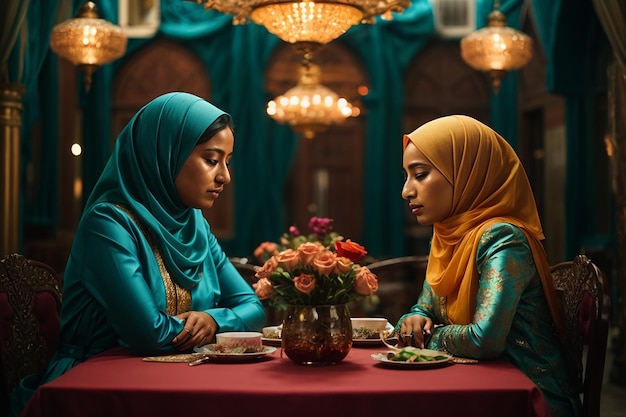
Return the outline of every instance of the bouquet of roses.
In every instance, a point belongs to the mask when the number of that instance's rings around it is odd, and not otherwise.
[[[332,305],[343,304],[355,299],[372,296],[378,288],[378,279],[368,268],[357,263],[367,254],[365,248],[358,243],[347,240],[332,230],[332,219],[312,217],[308,225],[314,232],[307,236],[301,235],[296,227],[292,226],[280,239],[280,244],[265,241],[255,251],[255,256],[265,262],[257,270],[256,275],[259,280],[253,286],[260,299],[269,301],[271,305],[281,310],[290,305]]]

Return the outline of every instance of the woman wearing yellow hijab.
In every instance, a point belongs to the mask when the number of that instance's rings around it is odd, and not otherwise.
[[[580,414],[580,401],[560,344],[564,322],[551,277],[548,260],[541,242],[544,237],[531,187],[521,163],[511,147],[498,133],[469,116],[445,116],[427,123],[404,137],[403,167],[407,178],[401,193],[420,224],[434,226],[425,283],[416,305],[398,321],[396,329],[402,335],[412,335],[416,346],[447,351],[456,356],[482,360],[503,358],[513,363],[531,378],[543,392],[554,416],[575,416]],[[424,347],[424,335],[431,337]]]

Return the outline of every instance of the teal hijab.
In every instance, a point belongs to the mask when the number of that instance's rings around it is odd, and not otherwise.
[[[86,212],[95,204],[103,202],[123,204],[133,211],[141,223],[149,229],[157,244],[169,272],[180,286],[191,289],[201,277],[202,264],[208,255],[209,248],[208,241],[209,228],[200,211],[183,205],[178,196],[175,184],[176,177],[204,132],[220,116],[226,113],[201,98],[187,93],[177,92],[163,95],[148,103],[137,112],[117,137],[114,150],[86,204]]]

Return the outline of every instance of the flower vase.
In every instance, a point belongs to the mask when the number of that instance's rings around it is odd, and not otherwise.
[[[348,304],[335,305],[310,306],[294,305],[288,306],[283,323],[282,334],[282,347],[285,354],[295,363],[305,365],[331,365],[342,361],[348,354],[352,346],[352,326]]]

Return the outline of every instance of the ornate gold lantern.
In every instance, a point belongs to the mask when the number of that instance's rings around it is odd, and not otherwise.
[[[126,49],[127,38],[120,27],[98,17],[96,5],[92,2],[87,2],[81,8],[77,17],[66,21],[55,26],[52,31],[50,43],[51,49],[60,56],[66,59],[76,66],[84,73],[86,90],[90,89],[92,75],[99,67],[116,59],[123,55]]]
[[[305,61],[300,70],[300,78],[298,84],[277,98],[268,102],[267,109],[268,115],[280,123],[289,124],[295,132],[301,133],[307,139],[313,138],[315,134],[327,130],[330,125],[340,123],[352,115],[352,105],[344,98],[340,97],[330,89],[319,83],[320,74],[321,72],[319,66]]]
[[[501,84],[501,80],[509,71],[519,69],[528,63],[532,56],[532,39],[522,32],[506,26],[506,16],[498,10],[500,3],[496,0],[494,4],[494,10],[489,14],[487,26],[468,35],[461,39],[460,45],[462,58],[468,65],[477,70],[487,72],[492,79],[493,89],[497,93]]]

